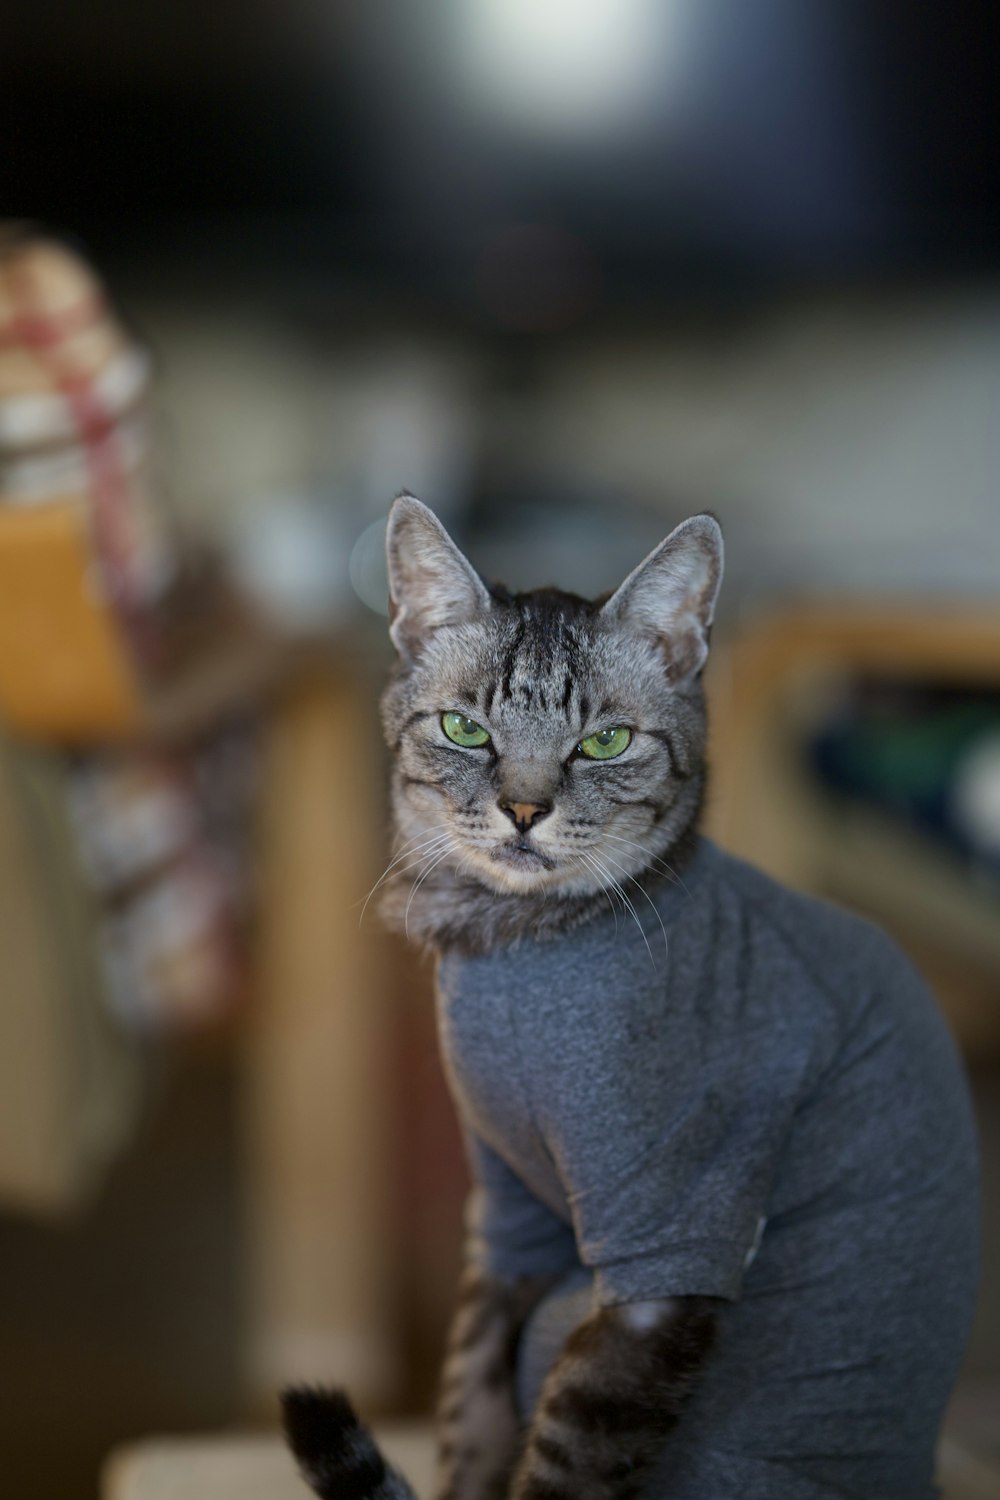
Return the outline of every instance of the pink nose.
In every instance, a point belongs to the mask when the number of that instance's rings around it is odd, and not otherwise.
[[[502,800],[497,805],[513,821],[519,832],[525,833],[537,822],[546,816],[551,810],[551,804],[544,804],[525,802]]]

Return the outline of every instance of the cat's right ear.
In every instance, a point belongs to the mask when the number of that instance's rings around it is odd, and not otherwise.
[[[602,608],[602,615],[654,640],[662,652],[670,680],[678,687],[698,676],[706,660],[717,595],[723,571],[723,536],[718,521],[708,512],[684,520],[627,578]]]
[[[394,502],[388,520],[386,542],[390,600],[390,637],[402,657],[413,660],[421,653],[432,634],[440,628],[465,623],[486,614],[490,607],[490,596],[485,584],[456,546],[431,510],[416,498],[404,492]]]

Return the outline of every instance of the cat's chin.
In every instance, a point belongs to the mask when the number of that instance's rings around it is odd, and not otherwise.
[[[485,858],[481,856],[470,864],[478,881],[498,893],[528,894],[560,884],[564,877],[551,857],[530,846],[506,843],[496,847]]]

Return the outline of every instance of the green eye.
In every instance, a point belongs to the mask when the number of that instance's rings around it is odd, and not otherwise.
[[[620,756],[632,741],[632,731],[625,726],[614,726],[597,732],[581,741],[576,748],[584,757],[597,760],[606,760]]]
[[[453,742],[461,747],[472,748],[487,745],[490,737],[487,731],[475,721],[460,713],[452,711],[442,714],[441,724],[445,735]]]

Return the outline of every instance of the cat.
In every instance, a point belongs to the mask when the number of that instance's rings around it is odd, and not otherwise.
[[[964,1082],[947,1034],[920,981],[890,942],[862,921],[781,888],[696,834],[706,783],[706,713],[702,680],[723,566],[722,530],[710,514],[685,520],[607,597],[592,602],[552,588],[519,595],[484,583],[428,508],[406,494],[395,502],[386,534],[396,666],[382,701],[398,850],[385,876],[383,910],[391,925],[437,950],[441,1038],[474,1176],[463,1278],[445,1360],[438,1423],[438,1500],[820,1499],[826,1495],[931,1500],[935,1436],[968,1329],[976,1279],[976,1149]],[[285,1394],[287,1435],[306,1477],[326,1500],[393,1500],[410,1494],[339,1392],[296,1390]]]

